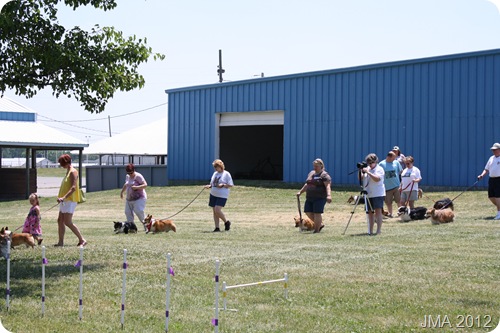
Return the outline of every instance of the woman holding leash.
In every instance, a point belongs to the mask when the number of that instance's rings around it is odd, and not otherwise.
[[[126,166],[126,171],[127,173],[125,181],[120,194],[120,198],[123,199],[124,192],[126,192],[125,214],[126,216],[127,222],[134,224],[134,212],[143,226],[145,231],[147,230],[144,224],[146,201],[147,203],[147,194],[145,189],[148,185],[144,177],[140,173],[135,170],[135,165],[131,163]]]
[[[319,233],[324,226],[322,219],[322,215],[324,211],[324,207],[327,202],[331,204],[331,176],[325,171],[324,162],[318,158],[313,161],[313,169],[307,176],[306,182],[299,192],[295,195],[299,196],[304,192],[306,192],[306,201],[304,205],[304,212],[314,223],[314,233]]]
[[[230,188],[234,186],[231,174],[225,170],[225,166],[221,159],[215,159],[212,164],[215,170],[211,178],[210,184],[204,186],[210,189],[209,206],[212,207],[213,213],[213,218],[215,226],[214,232],[220,232],[220,220],[224,221],[225,231],[230,231],[231,222],[226,219],[225,215],[222,211],[222,209],[225,205],[229,196]]]
[[[78,179],[78,171],[71,165],[71,158],[69,154],[64,154],[59,157],[58,161],[61,167],[66,169],[66,174],[62,181],[58,195],[57,202],[59,203],[58,230],[59,242],[53,246],[63,247],[64,243],[65,227],[68,227],[78,238],[78,242],[77,246],[84,246],[88,243],[83,237],[78,227],[71,221],[77,204],[81,200]]]
[[[418,198],[418,184],[422,179],[420,171],[417,167],[414,166],[414,158],[411,156],[407,156],[405,159],[405,163],[406,167],[401,174],[401,184],[399,188],[401,193],[401,197],[400,206],[406,206],[408,201],[410,209],[414,209],[414,203]]]

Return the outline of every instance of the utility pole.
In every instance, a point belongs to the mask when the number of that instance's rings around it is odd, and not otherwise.
[[[111,128],[110,116],[108,114],[108,120],[109,132],[109,136],[112,137]]]
[[[225,71],[222,67],[222,50],[219,50],[219,63],[217,72],[219,76],[219,82],[222,83],[223,81],[223,79],[222,75]]]

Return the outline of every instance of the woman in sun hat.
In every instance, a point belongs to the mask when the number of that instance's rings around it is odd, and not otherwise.
[[[396,155],[396,161],[398,161],[403,169],[405,168],[405,155],[402,154],[399,147],[398,146],[394,146],[392,150]]]
[[[495,205],[497,209],[497,213],[493,220],[500,220],[500,143],[494,143],[492,147],[490,148],[493,154],[489,159],[482,173],[478,175],[478,179],[482,179],[489,172],[488,191],[488,196],[491,202]]]

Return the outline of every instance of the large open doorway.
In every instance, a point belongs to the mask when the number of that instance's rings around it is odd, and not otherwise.
[[[283,180],[283,111],[266,112],[230,113],[221,115],[219,126],[219,155],[235,179],[250,179]]]

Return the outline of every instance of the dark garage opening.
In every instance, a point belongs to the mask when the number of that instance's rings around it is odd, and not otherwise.
[[[283,180],[283,125],[260,125],[258,126],[228,126],[220,127],[220,157],[224,162],[227,169],[235,179],[253,179],[276,180]]]

